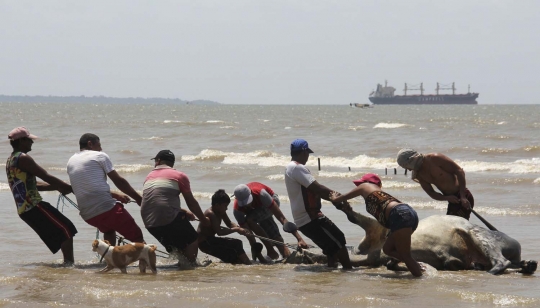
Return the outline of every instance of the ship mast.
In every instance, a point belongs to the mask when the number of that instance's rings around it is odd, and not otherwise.
[[[424,93],[423,83],[417,84],[418,85],[413,85],[410,87],[409,87],[406,82],[404,85],[404,95],[407,96],[407,91],[412,90],[419,90],[422,96]]]
[[[455,95],[456,88],[455,87],[455,82],[452,82],[451,88],[449,85],[444,85],[440,86],[438,82],[437,83],[436,94],[439,95],[439,90],[452,90],[452,95]]]

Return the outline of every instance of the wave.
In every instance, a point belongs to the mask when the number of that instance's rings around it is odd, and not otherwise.
[[[348,129],[351,130],[355,131],[364,129],[367,127],[363,126],[349,126]]]
[[[538,178],[534,180],[533,183],[536,184],[540,184],[540,178]]]
[[[224,121],[220,120],[207,120],[206,123],[215,124],[225,123]]]
[[[117,172],[134,173],[145,170],[150,170],[154,168],[155,167],[151,165],[137,164],[119,164],[114,166],[114,167]]]
[[[338,156],[336,157],[327,156],[313,157],[307,162],[306,166],[314,171],[318,164],[319,157],[322,169],[333,168],[338,168],[342,170],[352,169],[361,171],[345,172],[333,171],[335,172],[323,171],[319,172],[319,176],[333,178],[347,178],[362,175],[367,169],[384,170],[388,167],[391,174],[393,168],[397,168],[399,174],[403,173],[403,169],[397,165],[394,157],[383,158],[373,157],[365,155],[360,155],[351,158]],[[263,167],[283,167],[287,165],[290,160],[290,156],[278,154],[267,150],[258,150],[246,153],[230,152],[209,149],[205,149],[196,155],[184,155],[181,159],[185,161],[220,161],[224,164],[231,165],[253,165]],[[540,158],[531,158],[529,159],[520,159],[513,162],[489,162],[473,160],[474,161],[455,161],[467,172],[485,172],[489,171],[502,172],[507,172],[515,174],[537,173],[540,167]]]
[[[0,191],[9,191],[10,189],[9,184],[5,183],[0,183]]]
[[[517,174],[532,173],[538,172],[540,165],[540,158],[533,158],[531,159],[523,159],[517,160],[513,162],[493,162],[471,161],[455,161],[467,172],[472,172],[495,171],[505,171],[511,173]]]
[[[403,127],[409,126],[413,126],[412,125],[399,123],[378,123],[372,128],[382,128],[391,129]]]

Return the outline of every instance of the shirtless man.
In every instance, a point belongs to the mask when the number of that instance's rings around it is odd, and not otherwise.
[[[197,230],[198,236],[199,249],[203,252],[218,258],[227,263],[251,265],[252,264],[245,252],[241,240],[220,236],[236,233],[246,236],[250,234],[248,230],[242,228],[231,222],[226,212],[231,198],[226,194],[224,190],[220,189],[212,196],[212,206],[203,213],[210,220],[211,226],[206,226],[200,223]],[[262,249],[262,245],[258,242],[259,247],[257,257],[264,262],[267,262],[261,254]],[[223,220],[228,228],[224,228],[220,226]],[[215,237],[216,234],[221,237]]]
[[[402,167],[408,170],[412,170],[411,178],[420,184],[424,191],[432,198],[439,201],[448,201],[447,215],[459,216],[469,220],[472,207],[474,206],[474,199],[471,193],[466,187],[466,183],[465,174],[462,168],[451,159],[444,155],[439,153],[422,154],[412,149],[403,149],[398,152],[397,159],[397,163]],[[432,185],[436,186],[440,193],[435,191]]]

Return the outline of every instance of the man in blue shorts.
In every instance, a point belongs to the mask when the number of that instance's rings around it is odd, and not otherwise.
[[[77,230],[71,221],[48,203],[43,201],[38,191],[48,191],[57,190],[64,195],[72,192],[71,186],[50,174],[35,162],[31,156],[26,154],[32,150],[32,145],[37,137],[33,135],[24,127],[17,127],[10,132],[8,136],[13,150],[6,163],[6,171],[9,185],[13,194],[19,217],[24,221],[37,233],[53,254],[61,250],[63,255],[65,265],[74,264],[73,243],[73,238]],[[36,182],[36,176],[46,182]]]

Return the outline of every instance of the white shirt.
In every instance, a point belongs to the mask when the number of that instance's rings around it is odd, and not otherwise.
[[[111,196],[109,184],[107,182],[107,174],[114,170],[113,165],[108,155],[103,152],[88,150],[84,150],[73,155],[69,160],[67,166],[67,170],[73,191],[76,197],[81,217],[85,220],[87,220],[112,209],[117,201]]]
[[[314,209],[317,205],[314,201],[316,199],[311,200],[310,196],[314,197],[319,200],[319,211],[320,209],[320,198],[307,189],[308,186],[315,181],[315,179],[307,168],[303,165],[292,160],[286,167],[285,180],[286,187],[291,205],[292,213],[295,224],[300,227],[310,222],[312,219],[306,210],[306,207]]]

